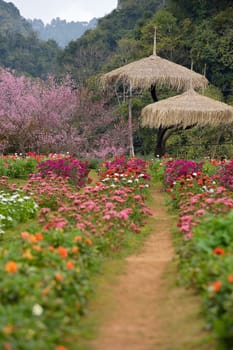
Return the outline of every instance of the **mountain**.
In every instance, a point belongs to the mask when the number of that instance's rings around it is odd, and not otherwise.
[[[19,10],[11,3],[7,3],[2,0],[0,0],[0,66],[16,70],[19,73],[21,73],[35,77],[39,77],[43,78],[50,74],[56,74],[58,70],[57,58],[60,50],[56,42],[52,40],[45,42],[40,40],[34,31],[31,24],[24,19],[20,14]]]
[[[97,18],[93,18],[90,22],[67,22],[66,20],[62,20],[59,18],[51,20],[50,24],[44,24],[42,20],[38,19],[31,20],[29,21],[33,28],[38,34],[41,39],[45,41],[51,39],[56,41],[60,47],[64,48],[70,41],[75,40],[83,35],[84,32],[89,29],[94,29],[97,25],[98,21]]]
[[[31,24],[26,21],[20,14],[20,13],[16,6],[12,3],[6,3],[5,1],[1,0],[0,1],[0,31],[1,35],[3,34],[7,35],[7,33],[17,33],[26,36],[30,35],[32,28]]]
[[[164,0],[129,0],[125,1],[121,0],[118,3],[118,7],[105,17],[99,19],[97,27],[93,30],[88,30],[78,39],[69,43],[61,55],[59,61],[61,65],[62,69],[70,71],[76,80],[81,84],[85,83],[87,78],[100,72],[103,68],[111,59],[113,55],[117,52],[120,40],[127,39],[128,41],[125,45],[125,50],[128,51],[128,55],[130,55],[132,51],[132,45],[134,44],[134,40],[131,36],[132,31],[137,27],[141,26],[146,23],[149,19],[153,17],[156,11],[163,6]]]

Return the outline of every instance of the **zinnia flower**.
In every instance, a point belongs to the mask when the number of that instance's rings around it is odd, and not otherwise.
[[[74,263],[72,261],[68,261],[66,265],[67,269],[72,270],[74,269]]]
[[[214,253],[217,255],[224,255],[225,253],[224,249],[220,247],[216,247],[214,250]]]
[[[32,309],[32,314],[35,316],[41,316],[43,312],[43,307],[42,309],[41,305],[37,304],[35,304]]]
[[[220,281],[215,281],[212,285],[213,291],[217,293],[218,292],[219,292],[222,286],[222,282]]]
[[[228,281],[229,283],[233,283],[233,274],[230,274],[228,277]]]
[[[63,276],[59,273],[56,273],[55,275],[55,279],[60,282],[63,280]]]
[[[9,273],[13,274],[17,272],[18,271],[18,267],[16,263],[14,261],[10,261],[6,263],[5,266],[5,270]]]
[[[68,348],[67,348],[62,345],[58,345],[56,348],[56,350],[68,350]]]

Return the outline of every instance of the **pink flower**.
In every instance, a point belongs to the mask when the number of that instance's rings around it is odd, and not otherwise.
[[[203,215],[205,212],[205,210],[203,209],[199,209],[198,211],[197,209],[196,215],[199,216]]]
[[[106,206],[106,208],[110,209],[114,208],[114,204],[111,202],[107,202],[105,206]]]

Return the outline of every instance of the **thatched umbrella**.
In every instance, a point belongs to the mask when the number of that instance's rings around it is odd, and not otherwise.
[[[143,127],[156,128],[168,128],[171,132],[174,128],[179,129],[186,129],[195,126],[201,126],[210,125],[215,126],[228,124],[233,122],[233,107],[205,96],[199,94],[192,89],[191,89],[180,95],[168,98],[158,102],[150,104],[144,108],[141,113],[141,124]],[[160,146],[165,149],[165,143],[169,135],[163,140],[164,144]]]
[[[132,90],[136,88],[150,88],[154,102],[157,101],[155,86],[168,86],[177,90],[186,89],[190,86],[190,81],[192,81],[192,86],[195,88],[203,87],[208,84],[208,80],[203,76],[187,68],[160,57],[156,53],[156,32],[155,34],[153,55],[133,62],[102,75],[101,81],[105,89],[106,88],[112,85],[129,85],[129,124],[130,146],[130,154],[134,155],[132,131]]]

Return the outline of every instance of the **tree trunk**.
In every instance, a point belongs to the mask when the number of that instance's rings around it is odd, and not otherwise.
[[[161,126],[158,130],[157,136],[157,140],[154,152],[155,157],[160,157],[164,156],[166,149],[165,151],[165,146],[166,140],[164,140],[164,136],[166,132],[167,128],[163,128]],[[156,93],[156,85],[154,84],[152,85],[151,86],[151,95],[154,102],[158,102],[157,94]]]

